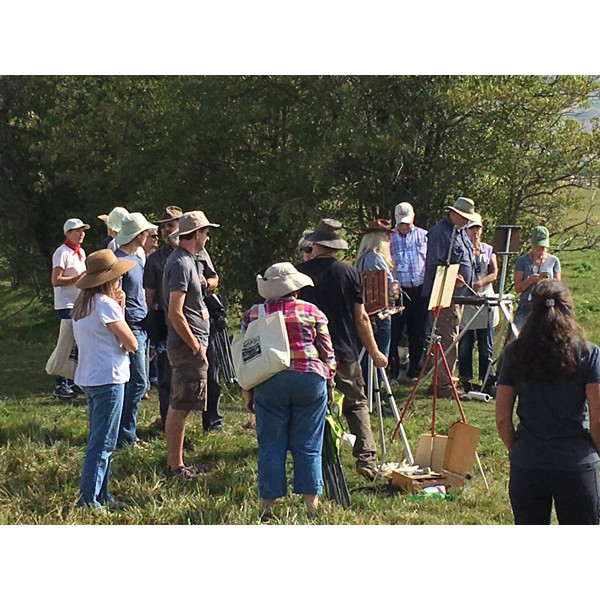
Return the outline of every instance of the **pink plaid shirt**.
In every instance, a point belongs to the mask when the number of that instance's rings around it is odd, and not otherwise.
[[[298,372],[314,372],[329,380],[335,370],[336,362],[325,314],[314,304],[288,296],[288,297],[268,299],[264,304],[266,314],[270,314],[276,311],[282,311],[284,316],[289,340],[291,359],[289,369]],[[251,307],[245,314],[242,321],[241,332],[244,333],[250,323],[258,318],[258,304]]]

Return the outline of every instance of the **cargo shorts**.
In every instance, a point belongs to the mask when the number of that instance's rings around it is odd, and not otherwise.
[[[202,411],[206,410],[207,394],[207,383],[208,361],[198,354],[194,355],[191,348],[181,340],[173,342],[167,341],[167,355],[172,368],[170,407],[177,410],[184,410],[189,411],[193,410]]]

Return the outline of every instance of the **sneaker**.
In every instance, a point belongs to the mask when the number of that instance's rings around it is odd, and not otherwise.
[[[77,384],[73,383],[71,384],[69,384],[70,389],[77,395],[84,394],[84,392]]]
[[[75,398],[76,394],[67,383],[62,383],[56,387],[53,393],[54,396],[59,398],[68,399]]]
[[[193,468],[186,466],[176,469],[171,469],[171,467],[167,466],[167,477],[170,478],[179,479],[183,481],[194,480],[197,476],[197,472]]]
[[[127,509],[130,505],[126,503],[115,498],[111,498],[104,503],[104,507],[110,511],[119,511]]]

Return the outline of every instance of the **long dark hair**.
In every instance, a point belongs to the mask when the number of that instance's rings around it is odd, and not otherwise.
[[[586,345],[583,330],[575,319],[573,301],[567,286],[558,279],[541,280],[532,292],[531,311],[525,322],[518,338],[507,346],[505,358],[512,374],[523,379],[558,379],[574,374],[577,370],[581,360],[585,359]]]

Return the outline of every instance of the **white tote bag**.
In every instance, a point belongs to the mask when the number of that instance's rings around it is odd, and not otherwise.
[[[76,371],[78,360],[78,350],[75,342],[72,323],[72,319],[61,319],[60,324],[59,337],[55,348],[48,360],[45,367],[45,371],[50,375],[60,376],[73,379]]]
[[[238,382],[242,389],[249,390],[290,366],[290,347],[283,314],[280,310],[266,316],[264,305],[260,304],[258,310],[258,318],[249,324],[245,334],[235,334],[231,347],[234,365]]]

